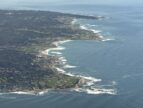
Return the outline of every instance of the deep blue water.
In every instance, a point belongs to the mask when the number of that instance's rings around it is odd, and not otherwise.
[[[62,51],[67,60],[69,64],[79,66],[74,69],[68,69],[67,71],[77,74],[81,74],[86,76],[90,76],[94,77],[98,79],[103,79],[95,86],[106,88],[111,88],[117,90],[117,95],[103,94],[99,94],[95,95],[83,93],[69,92],[52,92],[46,95],[42,96],[13,95],[0,95],[0,108],[61,108],[120,108],[142,108],[143,106],[143,61],[143,29],[142,31],[143,25],[143,8],[139,7],[124,7],[102,6],[82,6],[76,5],[78,6],[56,7],[58,8],[46,7],[41,8],[44,10],[54,10],[64,12],[76,13],[94,15],[101,15],[108,17],[108,18],[101,20],[80,20],[80,23],[84,25],[90,24],[92,25],[96,25],[93,29],[101,30],[103,37],[115,39],[113,40],[104,42],[94,41],[72,41],[63,45],[67,50]],[[33,7],[30,9],[34,9]]]

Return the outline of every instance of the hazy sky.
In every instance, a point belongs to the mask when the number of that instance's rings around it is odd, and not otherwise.
[[[132,4],[143,4],[143,0],[0,0],[0,5],[5,4],[16,4],[29,3],[33,2],[34,3],[38,2],[41,3],[45,2],[51,4],[49,3],[54,4],[54,3],[57,4],[74,4],[72,3],[77,4],[112,4],[110,5],[114,4],[112,5],[117,4],[121,4],[125,5]]]

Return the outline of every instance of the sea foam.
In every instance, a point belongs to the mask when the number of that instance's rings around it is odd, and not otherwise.
[[[80,29],[84,30],[91,31],[96,34],[99,33],[103,32],[102,31],[93,29],[88,27],[89,26],[83,25],[82,26],[81,24]]]
[[[50,53],[58,55],[62,55],[62,53],[61,52],[57,52],[53,51]]]
[[[116,39],[108,38],[104,38],[102,41],[104,42],[109,41],[114,41]]]
[[[74,66],[66,64],[63,68],[67,69],[76,68],[78,67],[76,66]]]
[[[61,67],[55,67],[57,71],[66,75],[71,76],[82,78],[86,80],[87,80],[85,84],[84,84],[79,88],[74,88],[73,90],[77,92],[82,92],[84,93],[97,95],[98,94],[108,94],[113,95],[117,94],[117,91],[115,89],[111,89],[114,85],[114,84],[109,88],[104,87],[104,85],[102,88],[102,85],[99,87],[96,86],[97,83],[102,81],[102,79],[98,79],[93,77],[81,75],[79,75],[65,71],[65,69],[74,68],[78,67],[76,66],[74,66],[67,64],[67,61],[65,57],[61,56],[60,55],[59,59],[61,62],[63,66]],[[59,51],[65,50],[67,48],[60,46],[63,44],[67,42],[69,42],[72,40],[66,40],[62,41],[59,41],[53,42],[53,45],[57,46],[54,48],[47,49],[44,53],[48,55],[48,54],[52,54],[50,55],[54,54],[61,55],[63,54]],[[94,33],[99,34],[99,36],[102,40],[103,41],[109,41],[114,39],[105,39],[100,33],[102,32],[99,30],[97,30],[86,27],[88,26],[82,25],[79,27],[84,30],[92,31]],[[73,24],[76,23],[77,20],[75,20],[71,23]],[[42,95],[46,93],[42,92],[40,93],[38,93]]]
[[[117,95],[117,91],[115,89],[111,89],[97,88],[76,88],[71,91],[74,91],[84,93],[95,95],[107,94],[112,95]]]
[[[110,41],[112,41],[116,39],[106,37],[102,35],[102,31],[100,30],[95,29],[96,26],[97,28],[97,25],[87,24],[81,24],[80,27],[80,29],[90,31],[96,34],[98,34],[98,37],[101,39],[99,40],[103,42]],[[100,16],[99,15],[99,17],[100,17]],[[102,16],[101,17],[102,19]]]

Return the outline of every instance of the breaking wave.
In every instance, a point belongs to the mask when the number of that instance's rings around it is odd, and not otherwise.
[[[66,64],[63,68],[66,69],[77,68],[79,66],[74,66]]]
[[[97,26],[88,24],[86,27],[86,25],[82,25],[79,27],[83,30],[91,31],[96,34],[98,34],[98,36],[101,40],[103,42],[116,40],[112,38],[108,38],[102,35],[102,32],[103,31],[94,29],[92,28]]]
[[[89,26],[83,25],[81,25],[80,28],[84,30],[91,31],[96,34],[99,33],[103,32],[102,31],[93,29],[88,27]]]
[[[116,39],[106,38],[102,40],[103,42],[110,41],[114,41]]]
[[[98,79],[93,77],[81,75],[74,74],[73,72],[71,73],[72,72],[68,72],[64,69],[68,69],[77,68],[77,66],[73,66],[68,64],[67,62],[68,62],[66,58],[62,56],[62,53],[59,51],[63,50],[67,49],[66,48],[62,46],[61,45],[67,42],[69,42],[72,40],[64,40],[66,41],[61,41],[53,42],[53,44],[57,47],[55,48],[51,48],[46,50],[45,52],[47,55],[50,54],[55,54],[59,55],[60,54],[61,56],[59,57],[60,63],[63,65],[59,67],[55,67],[57,71],[61,73],[69,76],[80,77],[82,79],[87,80],[86,83],[81,86],[77,88],[72,89],[73,91],[86,93],[89,94],[105,94],[116,95],[117,92],[116,91],[113,86],[115,85],[112,85],[109,89],[109,87],[107,88],[101,85],[100,87],[95,85],[97,85],[97,83],[102,82],[102,79]],[[83,26],[82,25],[83,29],[87,29],[87,28]],[[103,41],[107,41],[110,39],[105,39],[107,40],[103,40]]]
[[[116,95],[117,93],[117,91],[113,89],[108,89],[100,88],[102,89],[98,88],[88,88],[90,89],[86,88],[88,89],[84,88],[79,88],[74,90],[77,92],[81,92],[94,95],[105,94]]]
[[[100,39],[102,42],[111,41],[116,40],[112,38],[109,38],[105,36],[102,35],[102,30],[99,30],[94,27],[97,27],[98,25],[87,24],[83,24],[79,23],[80,25],[80,29],[90,31],[96,34],[97,34],[97,35]],[[76,23],[79,21],[77,20],[75,21],[73,22]]]

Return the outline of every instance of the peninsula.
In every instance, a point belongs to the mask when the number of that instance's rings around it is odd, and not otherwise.
[[[0,92],[5,92],[28,91],[40,91],[48,89],[67,89],[76,87],[80,85],[82,81],[80,77],[69,76],[65,74],[60,73],[55,67],[60,64],[59,58],[41,53],[46,49],[56,47],[53,42],[57,41],[68,40],[97,40],[97,39],[101,40],[98,34],[91,31],[81,29],[79,24],[72,24],[73,19],[91,19],[95,20],[99,18],[94,16],[89,16],[69,14],[63,13],[44,11],[35,11],[13,10],[0,10]]]

